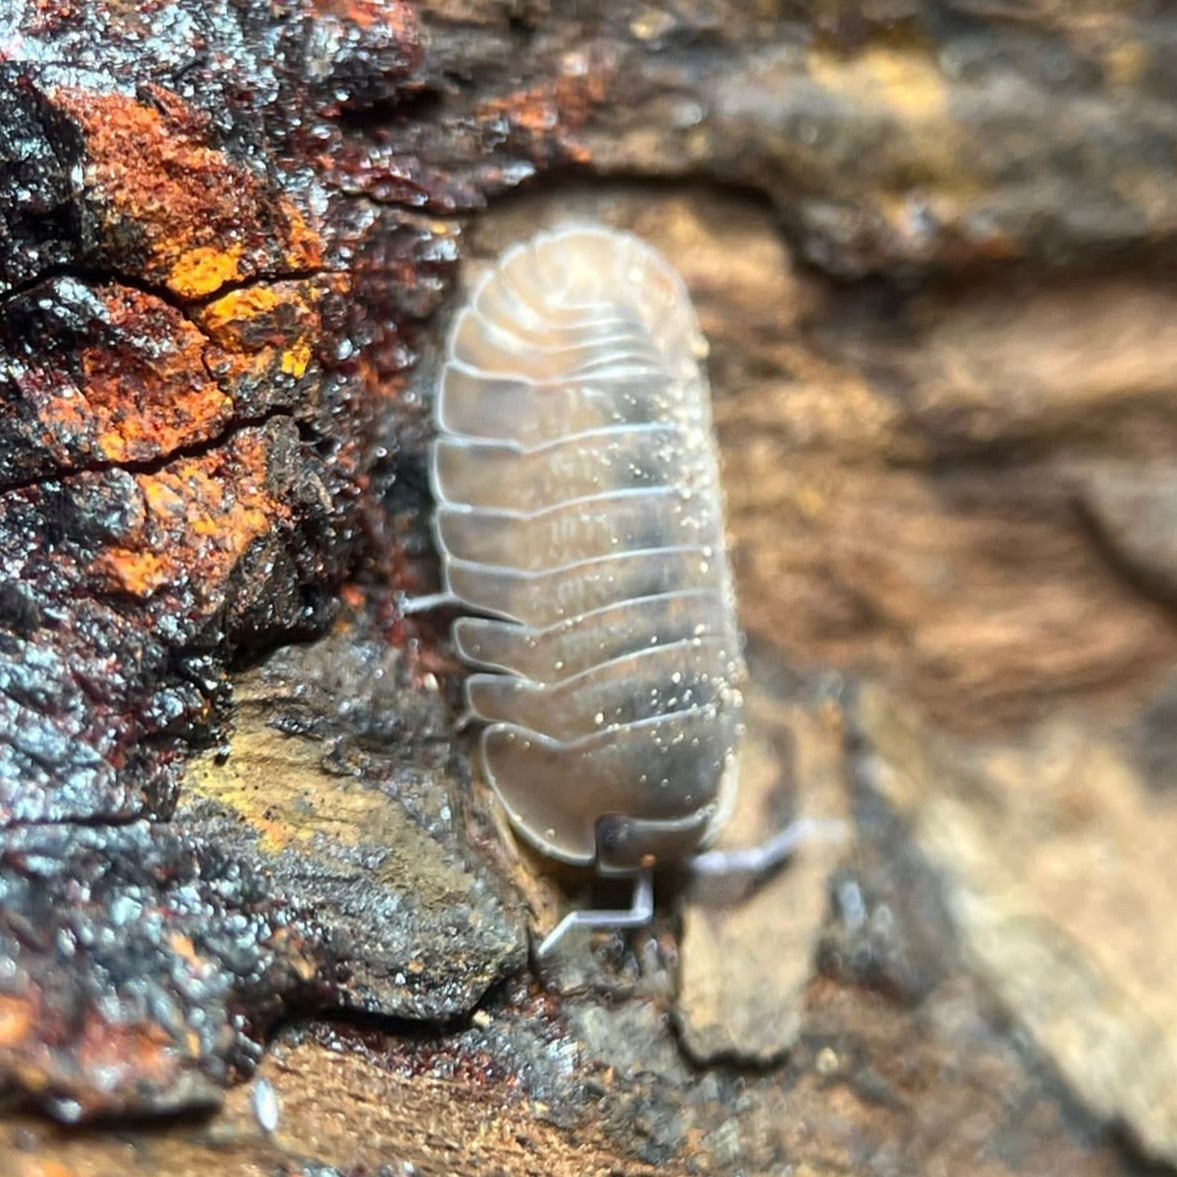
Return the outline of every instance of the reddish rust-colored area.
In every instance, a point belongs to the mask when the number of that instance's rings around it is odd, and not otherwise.
[[[312,0],[310,7],[317,18],[328,16],[344,21],[367,34],[378,32],[404,46],[415,46],[419,50],[419,26],[411,6],[401,0]]]
[[[15,409],[0,427],[0,435],[10,438],[9,462],[0,461],[0,481],[20,481],[25,476],[85,468],[96,464],[145,462],[211,439],[225,429],[235,413],[232,385],[219,383],[210,369],[210,341],[187,316],[155,295],[124,285],[85,286],[73,279],[59,277],[10,300],[0,314],[2,330],[14,353],[0,381]]]
[[[144,1082],[163,1089],[174,1082],[181,1065],[183,1053],[160,1026],[149,1020],[136,1024],[119,1024],[109,1022],[98,1013],[87,1018],[77,1034],[75,1043],[78,1065],[84,1070],[107,1075],[112,1086],[121,1087],[134,1082]]]
[[[35,1013],[28,999],[6,994],[0,997],[0,1049],[8,1048],[24,1040],[35,1021]]]
[[[7,995],[0,1002],[0,1067],[6,1074],[18,1076],[24,1088],[50,1096],[75,1090],[79,1074],[101,1075],[104,1089],[115,1092],[141,1083],[162,1091],[175,1083],[184,1064],[183,1042],[172,1039],[159,1025],[146,1017],[136,1022],[107,1017],[94,1008],[86,1011],[68,1030],[68,1051],[60,1049],[67,1044],[44,1032],[60,1012],[47,1007],[34,989],[21,996]],[[93,1111],[103,1110],[101,1100],[94,1099]],[[193,1058],[198,1052],[195,1048],[189,1053]]]
[[[295,280],[243,287],[189,313],[155,293],[121,283],[88,287],[73,278],[56,278],[11,299],[0,313],[0,328],[15,352],[0,382],[16,409],[0,426],[0,436],[12,438],[7,456],[0,449],[0,484],[31,476],[93,467],[153,462],[215,440],[233,425],[256,421],[278,406],[293,408],[304,402],[319,379],[314,350],[323,332],[319,307],[325,290],[342,291],[346,280]]]
[[[544,80],[485,103],[476,110],[476,117],[490,125],[501,119],[533,160],[549,164],[559,163],[588,164],[592,158],[591,150],[579,134],[592,115],[607,102],[617,66],[616,60],[604,50],[596,48],[566,54],[556,78]]]

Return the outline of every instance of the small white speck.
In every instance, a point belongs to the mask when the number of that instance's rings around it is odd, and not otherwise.
[[[251,1094],[251,1106],[255,1119],[262,1131],[268,1135],[273,1134],[278,1127],[280,1110],[276,1093],[271,1083],[265,1077],[258,1077],[253,1086]]]
[[[860,929],[867,921],[867,909],[861,890],[855,880],[848,880],[838,888],[837,897],[843,918],[848,928],[855,930]]]

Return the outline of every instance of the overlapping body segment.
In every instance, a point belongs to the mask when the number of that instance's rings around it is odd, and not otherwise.
[[[446,591],[476,615],[455,623],[455,642],[462,659],[485,669],[466,684],[469,714],[489,725],[481,737],[485,769],[518,830],[545,853],[562,860],[621,870],[692,852],[724,818],[734,787],[743,666],[724,539],[718,469],[699,329],[684,285],[656,252],[633,236],[597,227],[571,227],[541,234],[504,254],[456,317],[437,399],[438,436],[432,465]]]

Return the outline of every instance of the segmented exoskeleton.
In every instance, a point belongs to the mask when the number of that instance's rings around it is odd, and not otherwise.
[[[550,857],[640,879],[632,913],[576,913],[567,922],[625,924],[649,918],[649,868],[692,856],[721,825],[734,798],[744,667],[724,537],[722,503],[702,339],[685,285],[657,252],[630,234],[598,227],[575,226],[543,233],[505,252],[474,290],[454,320],[436,402],[437,431],[432,473],[446,599],[482,616],[459,618],[453,634],[459,656],[482,669],[466,682],[469,717],[488,724],[480,737],[485,771],[519,833]]]

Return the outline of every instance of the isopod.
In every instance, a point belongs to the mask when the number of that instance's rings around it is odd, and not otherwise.
[[[573,912],[540,947],[541,956],[574,924],[629,926],[649,921],[653,866],[688,861],[720,830],[735,797],[745,667],[724,531],[718,456],[712,426],[704,341],[685,285],[659,253],[631,234],[588,224],[546,231],[506,251],[474,289],[453,322],[435,403],[437,431],[431,466],[444,591],[438,598],[474,615],[456,620],[452,637],[460,658],[479,669],[466,680],[467,715],[481,724],[482,767],[517,833],[550,858],[636,879],[633,908],[622,912]]]

